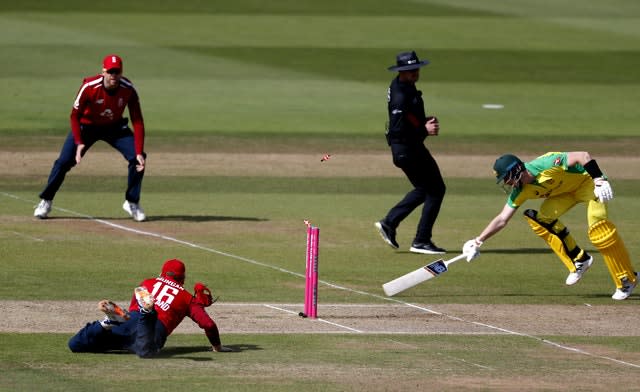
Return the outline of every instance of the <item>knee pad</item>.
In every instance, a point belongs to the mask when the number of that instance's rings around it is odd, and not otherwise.
[[[614,224],[607,220],[601,220],[590,227],[588,233],[590,240],[599,251],[603,257],[604,261],[617,288],[623,288],[623,281],[636,282],[636,277],[627,250]]]
[[[534,232],[546,242],[567,268],[571,272],[575,272],[576,268],[573,261],[583,257],[584,251],[576,245],[575,241],[565,226],[557,220],[547,223],[538,220],[537,211],[529,209],[524,212],[524,216]]]

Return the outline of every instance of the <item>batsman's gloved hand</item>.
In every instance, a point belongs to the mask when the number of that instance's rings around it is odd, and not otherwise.
[[[194,300],[205,307],[209,306],[216,302],[218,299],[217,297],[214,299],[208,287],[202,283],[197,282],[194,287]]]
[[[613,199],[613,191],[610,184],[606,179],[602,177],[594,178],[594,182],[595,186],[594,189],[594,193],[599,202],[604,203],[609,201]]]
[[[466,255],[466,261],[469,262],[474,259],[478,257],[480,253],[479,249],[483,242],[476,238],[465,242],[463,246],[463,254]]]

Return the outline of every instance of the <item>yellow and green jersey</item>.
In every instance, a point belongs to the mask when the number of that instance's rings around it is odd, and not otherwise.
[[[527,200],[531,199],[548,198],[562,194],[574,192],[587,180],[592,180],[586,171],[581,165],[577,164],[571,167],[567,166],[567,152],[549,152],[529,162],[524,163],[526,170],[534,176],[535,180],[531,183],[525,184],[519,188],[514,188],[507,199],[507,204],[513,208],[517,208]]]

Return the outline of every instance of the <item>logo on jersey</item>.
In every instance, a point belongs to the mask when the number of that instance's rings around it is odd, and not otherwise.
[[[105,109],[104,111],[100,113],[100,116],[109,118],[111,120],[113,119],[114,115],[111,109]]]
[[[104,103],[104,99],[98,99],[96,102],[96,104],[100,105]]]
[[[124,103],[123,98],[119,98],[118,103],[118,107],[123,107],[124,105]]]
[[[560,157],[557,157],[554,161],[553,165],[556,166],[562,165],[561,164],[562,161]]]

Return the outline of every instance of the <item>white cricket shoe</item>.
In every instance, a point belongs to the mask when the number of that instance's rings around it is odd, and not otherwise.
[[[52,206],[52,202],[53,201],[49,200],[42,199],[37,206],[34,212],[34,217],[36,217],[42,219],[46,219],[51,210]]]
[[[575,262],[574,264],[576,268],[575,272],[570,273],[566,279],[566,285],[573,285],[577,283],[581,279],[583,275],[591,266],[593,262],[593,257],[587,254],[588,257],[589,258],[582,262]]]
[[[623,282],[623,287],[616,290],[612,296],[612,299],[617,300],[623,300],[629,297],[638,283],[638,272],[635,273],[636,278],[635,282],[629,282],[626,278]]]
[[[135,288],[135,296],[139,307],[141,312],[147,313],[153,310],[155,302],[154,298],[144,286],[140,286]]]
[[[143,209],[142,208],[138,203],[133,203],[126,200],[125,200],[123,204],[123,208],[135,221],[140,222],[141,222],[146,220],[146,216]]]

